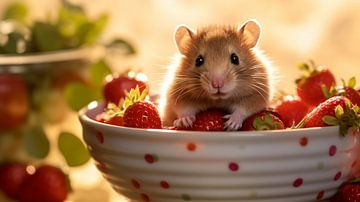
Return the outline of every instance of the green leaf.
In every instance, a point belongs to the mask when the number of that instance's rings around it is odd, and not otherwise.
[[[26,5],[20,2],[16,2],[7,7],[2,18],[4,20],[6,20],[11,19],[19,22],[24,23],[28,14],[28,9]]]
[[[6,40],[5,44],[3,44],[1,48],[2,50],[1,52],[5,54],[20,54],[26,52],[27,49],[29,45],[28,41],[25,38],[24,34],[16,31],[14,32],[12,32],[6,35]]]
[[[97,100],[98,98],[92,90],[87,86],[81,83],[71,83],[66,86],[64,93],[65,100],[70,108],[75,111],[77,111],[81,109],[81,108],[85,106],[92,101]]]
[[[114,49],[120,52],[125,55],[129,55],[137,53],[136,52],[136,50],[130,43],[123,39],[118,39],[120,38],[116,39],[115,39],[107,45],[106,46],[107,48]]]
[[[354,88],[356,84],[356,78],[355,77],[351,77],[348,83],[348,85],[350,88]]]
[[[344,112],[343,108],[339,105],[337,105],[335,109],[335,115],[337,119],[340,119],[341,117],[344,113]]]
[[[85,146],[81,140],[76,136],[75,135],[68,132],[61,132],[58,138],[58,146],[61,153],[70,167],[80,166],[88,162],[90,158],[90,156]]]
[[[34,44],[36,47],[37,51],[51,51],[60,50],[64,48],[63,43],[63,39],[60,34],[58,29],[57,26],[47,23],[39,22],[35,22],[32,29],[33,33],[33,40]]]
[[[98,38],[103,31],[108,21],[108,16],[106,15],[102,15],[100,18],[94,21],[88,21],[82,24],[78,27],[77,37],[79,38],[80,44],[81,45],[90,45],[95,43],[97,38]]]
[[[326,99],[327,97],[327,99],[331,97],[331,95],[330,91],[327,87],[326,85],[322,84],[321,87],[322,92],[325,97]]]
[[[67,0],[62,0],[62,3],[63,7],[70,11],[84,12],[83,8],[81,6],[74,4]]]
[[[30,156],[41,159],[45,158],[48,154],[50,149],[50,144],[45,132],[41,126],[36,126],[26,131],[23,139],[23,143],[24,149]]]
[[[101,60],[96,63],[92,64],[89,71],[90,71],[90,77],[92,82],[94,82],[94,85],[98,87],[101,87],[106,76],[112,73],[110,69],[110,66],[103,60]]]
[[[349,126],[342,124],[340,124],[339,127],[339,131],[342,136],[344,136],[348,133],[349,127]]]
[[[336,118],[332,116],[325,116],[322,118],[323,122],[324,122],[329,125],[338,125],[338,121],[337,118]]]
[[[309,72],[310,70],[310,69],[309,65],[305,63],[302,63],[298,65],[298,69],[304,71]]]
[[[356,177],[350,181],[353,183],[359,183],[360,181],[360,177]]]

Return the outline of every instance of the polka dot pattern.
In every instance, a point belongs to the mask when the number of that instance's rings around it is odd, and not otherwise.
[[[303,137],[299,139],[299,142],[300,146],[304,147],[307,146],[309,141],[307,137]]]
[[[104,142],[104,137],[102,133],[101,132],[97,132],[96,135],[96,137],[99,142],[99,143],[103,144]]]
[[[341,178],[342,174],[342,172],[340,171],[336,173],[333,179],[335,181],[339,180]]]
[[[196,144],[192,143],[188,143],[190,144],[187,144],[187,150],[193,152],[197,149],[197,148]]]
[[[176,182],[169,181],[163,175],[164,179],[156,179],[155,184],[157,191],[169,194],[176,194],[177,200],[190,201],[197,199],[197,197],[193,198],[192,192],[184,193],[176,193],[179,189],[178,188]],[[325,158],[316,159],[317,161],[311,161],[311,168],[320,172],[333,163],[336,158],[329,158],[337,155],[338,149],[336,144],[331,145],[325,145],[321,155],[327,157]],[[199,150],[200,141],[196,140],[194,142],[186,140],[189,142],[180,142],[178,148],[180,149],[179,154],[185,154],[188,156],[197,156],[197,154],[201,154],[208,151],[208,147],[205,148],[201,143],[201,150]],[[305,152],[307,154],[307,149],[312,150],[314,146],[317,146],[316,139],[312,139],[304,134],[293,140],[292,145],[295,151]],[[246,160],[238,159],[236,157],[222,164],[223,171],[230,173],[241,172],[249,167]],[[141,198],[142,202],[149,202],[155,198],[150,198],[152,191],[147,192],[147,186],[142,186],[142,180],[135,176],[130,181],[133,189]],[[307,188],[308,184],[306,176],[298,175],[293,178],[286,181],[288,188],[292,188],[294,190],[301,190]],[[152,151],[148,151],[149,153],[143,153],[143,163],[148,164],[155,164],[159,159],[158,154],[152,153]],[[339,181],[345,174],[340,171],[332,173],[325,177],[330,183],[337,184],[333,181]],[[325,190],[315,190],[311,195],[314,200],[321,201],[330,196],[325,196],[326,194]],[[248,194],[247,197],[254,199],[261,197],[265,197],[262,192],[260,196],[256,187],[252,190],[248,190]],[[97,132],[97,138],[101,144],[104,142],[102,134]],[[158,166],[163,166],[162,164],[168,159],[164,157]],[[353,160],[347,166],[354,166],[357,162]],[[240,146],[236,149],[248,149],[244,146]],[[314,142],[310,145],[310,141]],[[249,149],[253,149],[250,145]],[[338,168],[338,170],[342,170],[342,168]],[[159,155],[161,157],[160,152]]]
[[[184,201],[191,201],[191,196],[187,194],[182,194],[181,197]]]
[[[169,183],[166,181],[162,181],[161,180],[160,185],[163,189],[169,189],[170,187]]]
[[[298,178],[296,179],[295,179],[293,183],[293,187],[297,188],[301,186],[303,183],[303,179],[302,178]]]
[[[332,157],[333,155],[334,157],[337,151],[337,147],[335,145],[331,145],[329,148],[329,153],[328,151],[329,156],[331,156]]]
[[[140,194],[140,195],[143,202],[150,202],[150,198],[147,194],[143,193]]]
[[[235,172],[239,170],[239,164],[235,162],[230,162],[228,166],[229,170],[233,172]]]
[[[316,201],[317,199],[318,201],[323,199],[324,197],[325,192],[324,191],[320,191],[317,195],[316,197]]]
[[[139,182],[137,180],[133,179],[132,178],[131,182],[134,188],[136,189],[140,189],[140,185],[141,186]]]
[[[145,154],[144,157],[145,161],[150,164],[152,164],[158,161],[158,159],[157,155],[153,154]]]

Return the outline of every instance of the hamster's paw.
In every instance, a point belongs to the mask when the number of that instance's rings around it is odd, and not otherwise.
[[[182,117],[177,119],[174,121],[174,125],[176,128],[180,128],[184,127],[187,128],[191,127],[196,118],[195,116],[185,116],[187,117]]]
[[[237,116],[239,115],[234,113],[233,114],[225,115],[224,118],[227,119],[227,120],[224,125],[224,128],[228,131],[236,131],[242,127],[242,124],[244,120],[241,116]]]

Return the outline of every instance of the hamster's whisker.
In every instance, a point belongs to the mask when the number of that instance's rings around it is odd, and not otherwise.
[[[266,102],[267,99],[266,96],[263,94],[266,94],[266,91],[262,88],[256,85],[252,84],[250,85],[249,86],[249,87],[258,92]]]

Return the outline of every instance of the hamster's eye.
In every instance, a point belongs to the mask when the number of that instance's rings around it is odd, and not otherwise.
[[[196,67],[199,67],[204,64],[204,59],[202,55],[199,55],[196,59],[195,63]]]
[[[239,65],[239,60],[238,56],[234,53],[232,53],[230,57],[231,63],[235,65]]]

